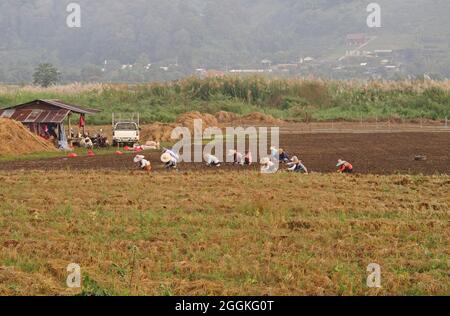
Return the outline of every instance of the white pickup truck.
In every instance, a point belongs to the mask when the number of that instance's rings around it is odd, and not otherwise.
[[[122,120],[120,117],[117,121],[113,115],[113,146],[121,145],[126,146],[124,145],[132,146],[140,141],[140,134],[139,115],[137,119],[126,120]]]

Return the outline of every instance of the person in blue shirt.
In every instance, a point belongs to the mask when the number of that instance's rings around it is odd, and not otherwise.
[[[289,160],[289,156],[288,154],[284,149],[280,148],[279,151],[279,161],[282,163],[288,163],[290,159]]]

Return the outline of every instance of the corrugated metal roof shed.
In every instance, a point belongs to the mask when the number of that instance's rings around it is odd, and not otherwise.
[[[95,114],[101,112],[100,110],[87,108],[76,105],[69,104],[61,101],[59,100],[42,100],[42,101],[55,106],[72,111],[72,112],[82,114]]]
[[[80,114],[81,115],[98,113],[100,111],[66,103],[59,100],[35,100],[30,102],[14,106],[1,110],[0,111],[0,117],[8,118],[25,123],[62,123],[70,113]]]
[[[48,106],[55,107],[66,110],[78,114],[95,114],[102,111],[94,109],[86,108],[76,105],[66,103],[59,100],[51,99],[47,100],[43,99],[38,99],[40,100],[36,100],[26,103],[17,105],[0,110],[0,114],[8,110],[17,109],[15,110],[20,110],[20,108],[25,108],[29,109],[29,107],[33,107],[33,109],[39,109],[39,106],[43,104]]]
[[[13,119],[14,120],[24,123],[62,123],[70,112],[70,110],[60,110],[56,111],[52,110],[43,110],[35,109],[37,110],[25,109],[24,110],[18,109],[11,109],[1,112],[0,117]]]

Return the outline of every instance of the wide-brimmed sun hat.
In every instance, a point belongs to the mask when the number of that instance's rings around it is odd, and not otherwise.
[[[292,162],[297,163],[299,162],[299,160],[297,156],[293,156],[291,159]]]
[[[134,158],[134,161],[135,163],[139,163],[141,161],[146,157],[142,155],[138,155]]]
[[[164,153],[161,157],[161,161],[164,163],[167,163],[172,160],[172,156],[168,153]]]
[[[345,164],[347,162],[341,159],[339,159],[337,164],[336,167],[339,167]]]
[[[265,157],[261,159],[260,164],[265,165],[269,163],[270,161],[271,160],[267,157]]]

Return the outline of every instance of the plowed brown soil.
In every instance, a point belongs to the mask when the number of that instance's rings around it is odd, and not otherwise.
[[[369,134],[285,134],[281,135],[280,146],[293,155],[300,157],[312,172],[334,172],[336,162],[340,158],[350,161],[354,166],[356,172],[366,174],[421,174],[450,173],[450,133],[403,133]],[[0,162],[0,170],[64,170],[68,169],[77,170],[95,170],[99,169],[116,170],[133,170],[132,153],[122,156],[111,155],[92,157],[80,157],[72,159],[64,158],[57,158],[27,161]],[[164,168],[159,161],[160,152],[146,152],[146,156],[152,162],[155,172],[163,172]],[[184,163],[180,165],[180,171],[201,171],[216,170],[208,168],[203,164]],[[247,168],[224,164],[220,169],[231,170],[246,170]],[[423,155],[428,158],[424,161],[417,161],[413,158],[417,155]],[[253,165],[252,169],[257,169],[258,165]]]

